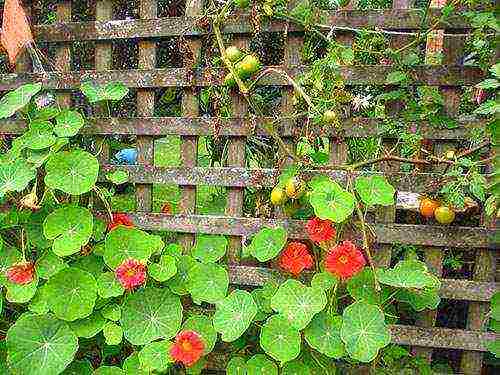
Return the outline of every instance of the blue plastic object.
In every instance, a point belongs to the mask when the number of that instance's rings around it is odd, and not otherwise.
[[[115,154],[115,158],[118,162],[120,164],[135,165],[137,161],[137,152],[135,148],[129,148],[127,149],[123,149],[117,153]]]

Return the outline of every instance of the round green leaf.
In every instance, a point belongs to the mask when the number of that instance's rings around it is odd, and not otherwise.
[[[343,313],[343,321],[340,333],[347,352],[353,359],[363,362],[371,362],[378,355],[378,351],[389,344],[391,339],[390,331],[385,323],[384,315],[380,308],[374,305],[369,304],[364,301],[358,301],[347,307]]]
[[[112,272],[107,272],[100,275],[97,280],[97,289],[98,293],[101,298],[109,298],[121,296],[125,291],[123,287],[118,281],[114,273]]]
[[[86,318],[74,321],[69,323],[69,326],[78,337],[91,338],[95,336],[102,331],[104,326],[106,322],[104,318],[100,312],[96,312]]]
[[[13,283],[9,281],[5,283],[7,290],[6,297],[7,301],[15,303],[26,303],[30,301],[34,297],[36,293],[39,281],[38,277],[36,274],[34,278],[30,283],[26,284],[21,284],[23,285]]]
[[[123,184],[127,182],[129,178],[128,172],[124,170],[116,170],[114,171],[106,174],[106,178],[111,182],[114,184],[119,185]]]
[[[293,279],[290,279],[281,285],[276,293],[271,300],[271,306],[275,311],[280,313],[289,320],[290,324],[296,329],[301,330],[307,326],[315,315],[325,308],[327,301],[326,294],[322,289],[304,286],[301,282]]]
[[[153,263],[148,266],[148,272],[151,277],[155,280],[159,282],[164,282],[168,280],[174,276],[177,272],[176,260],[173,256],[169,255],[162,255],[160,259],[159,263]]]
[[[331,358],[340,359],[345,353],[344,346],[340,336],[340,331],[342,324],[342,316],[332,316],[324,312],[321,312],[315,316],[305,331],[305,339],[310,346],[319,352]]]
[[[126,375],[150,375],[150,371],[149,371],[142,369],[139,359],[139,352],[135,352],[124,360],[123,369],[125,371]]]
[[[193,331],[199,334],[205,346],[204,354],[208,354],[214,349],[217,338],[217,333],[212,324],[212,320],[207,317],[203,315],[196,315],[190,317],[183,323],[181,331]]]
[[[32,298],[28,307],[29,311],[30,311],[36,314],[45,314],[49,312],[49,308],[48,306],[46,292],[46,288],[47,284],[42,285],[44,286],[39,287],[36,291],[35,296]]]
[[[120,226],[109,232],[106,238],[105,244],[104,261],[110,268],[115,269],[124,261],[130,258],[146,262],[153,253],[160,251],[163,247],[163,242],[159,236],[147,234],[148,233],[136,228],[131,228],[123,226]]]
[[[144,345],[158,339],[169,339],[175,336],[181,326],[182,316],[182,307],[179,297],[173,294],[167,289],[161,289],[152,287],[148,287],[128,296],[122,308],[122,316],[120,322],[127,340],[134,345]]]
[[[194,266],[198,264],[192,257],[188,256],[180,256],[177,260],[176,266],[177,268],[177,272],[173,277],[168,280],[167,284],[173,293],[180,295],[185,295],[189,293],[188,287],[189,285],[189,275],[191,270]]]
[[[316,216],[322,219],[327,219],[337,223],[345,221],[352,213],[355,207],[355,198],[353,194],[345,190],[335,181],[328,180],[317,183],[311,193],[310,198],[310,202],[313,207]]]
[[[365,300],[367,303],[375,305],[380,304],[380,296],[377,292],[375,288],[375,279],[373,273],[371,269],[365,267],[363,270],[350,278],[347,283],[347,290],[353,299],[358,300]]]
[[[17,263],[22,261],[22,255],[16,248],[8,246],[4,246],[2,238],[0,236],[0,285],[4,285],[8,280],[6,275],[9,268],[13,265]]]
[[[225,236],[207,235],[199,235],[196,240],[196,244],[192,250],[192,256],[196,259],[203,263],[215,263],[225,255],[228,242]]]
[[[28,104],[33,96],[40,92],[42,85],[40,82],[35,84],[27,84],[23,85],[12,91],[3,96],[0,102],[0,119],[8,118],[8,117],[12,116],[15,112],[24,107]]]
[[[188,289],[194,301],[200,301],[210,303],[215,303],[221,300],[226,296],[229,284],[229,276],[227,270],[221,266],[214,264],[205,264],[199,263],[190,269],[189,274]]]
[[[68,321],[72,321],[85,318],[92,313],[97,297],[97,284],[95,278],[89,273],[74,267],[69,267],[61,271],[52,277],[47,283],[47,287],[46,291],[50,310],[60,319]]]
[[[396,295],[396,299],[399,301],[408,303],[415,311],[419,312],[428,309],[433,310],[437,308],[441,301],[438,288],[424,288],[422,289],[401,289]]]
[[[76,261],[70,264],[73,267],[75,267],[90,273],[95,277],[98,278],[101,274],[104,268],[104,262],[101,256],[97,256],[97,255],[93,253],[86,256],[78,257]]]
[[[265,352],[274,359],[283,363],[293,360],[299,356],[301,348],[301,336],[299,330],[292,327],[287,319],[280,315],[274,315],[269,318],[263,326],[260,333],[260,345]]]
[[[233,357],[228,363],[226,369],[226,374],[229,375],[247,375],[247,371],[246,362],[243,357]]]
[[[315,274],[311,282],[311,286],[317,288],[321,289],[325,291],[329,290],[335,287],[335,286],[339,281],[337,277],[328,272],[321,272]]]
[[[36,176],[36,170],[29,165],[24,159],[17,159],[13,161],[0,161],[0,197],[6,193],[15,191],[20,192],[25,189],[28,185]]]
[[[24,134],[15,141],[17,142],[21,142],[23,145],[25,147],[32,150],[42,150],[47,148],[51,146],[56,143],[57,137],[53,133],[53,126],[50,122],[44,121],[30,124],[31,129]]]
[[[101,311],[102,316],[107,319],[113,321],[119,321],[121,317],[121,309],[120,305],[112,303],[103,308]]]
[[[378,269],[376,271],[379,282],[390,286],[402,288],[416,288],[420,289],[425,287],[436,288],[440,288],[440,282],[438,278],[428,271],[427,266],[422,261],[412,259],[400,261],[393,269]]]
[[[213,318],[213,324],[216,331],[221,333],[223,342],[231,342],[239,338],[248,328],[256,315],[258,310],[257,306],[249,292],[241,290],[235,290],[228,296],[226,298],[216,305],[216,311]]]
[[[71,363],[78,348],[78,341],[75,335],[65,322],[58,320],[51,314],[41,315],[28,315],[21,316],[16,322],[8,331],[6,340],[8,353],[7,361],[12,371],[17,374],[22,375],[56,375],[60,373]]]
[[[37,260],[36,265],[36,272],[39,277],[44,279],[48,279],[63,269],[67,268],[67,264],[63,260],[57,256],[51,251],[46,251],[42,257]]]
[[[266,262],[276,257],[285,246],[287,239],[287,232],[282,228],[280,227],[275,229],[269,228],[263,228],[254,236],[249,247],[250,254],[261,262]]]
[[[365,177],[358,177],[355,181],[355,188],[361,199],[367,206],[372,206],[376,205],[389,206],[394,204],[394,200],[395,190],[393,186],[389,184],[387,180],[384,176],[376,175]]]
[[[115,323],[113,322],[106,322],[103,328],[103,334],[105,338],[105,341],[107,345],[119,345],[122,341],[123,335],[123,331],[121,327]]]
[[[88,243],[92,234],[93,217],[89,210],[85,208],[73,206],[68,206],[57,209],[46,217],[43,227],[44,229],[44,234],[48,239],[53,240],[53,250],[55,254],[62,257],[71,255],[79,251],[82,247]]]
[[[66,368],[62,374],[63,375],[92,375],[93,373],[93,369],[89,361],[84,360],[86,361],[73,361],[70,365],[70,366]]]
[[[266,355],[260,354],[256,354],[250,358],[247,362],[247,375],[278,375],[278,368],[275,363],[268,359]]]
[[[141,368],[148,371],[166,371],[169,367],[174,361],[170,356],[170,350],[172,346],[172,343],[166,340],[149,343],[138,353],[138,356]]]
[[[71,137],[75,136],[84,125],[84,121],[83,116],[79,113],[75,111],[69,110],[63,110],[56,118],[56,125],[54,131],[59,137]]]
[[[298,360],[294,360],[296,361],[289,362],[284,365],[281,372],[281,375],[311,375],[311,371],[308,366]]]
[[[495,339],[497,340],[489,340],[485,342],[485,346],[489,352],[491,352],[498,360],[500,357],[500,339]]]
[[[46,170],[45,183],[49,188],[58,189],[66,193],[73,195],[81,195],[91,190],[94,186],[97,180],[99,168],[99,164],[97,158],[88,152],[77,149],[73,149],[75,150],[58,152],[50,157],[46,165]]]

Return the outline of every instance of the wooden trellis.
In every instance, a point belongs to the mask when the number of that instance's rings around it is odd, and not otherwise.
[[[0,75],[0,90],[10,90],[26,82],[41,81],[45,87],[58,91],[62,105],[71,105],[70,90],[77,90],[82,82],[89,80],[99,83],[120,81],[137,90],[138,118],[91,118],[83,130],[83,134],[100,138],[114,134],[137,135],[138,165],[119,167],[128,170],[131,181],[136,184],[137,212],[132,215],[138,227],[148,230],[165,230],[183,233],[181,241],[184,246],[190,246],[196,233],[222,234],[230,236],[229,269],[233,285],[259,286],[277,272],[265,268],[240,263],[241,239],[250,236],[264,226],[284,225],[292,238],[305,238],[302,222],[284,219],[278,212],[275,219],[243,218],[244,187],[272,187],[280,172],[273,169],[247,169],[245,161],[245,143],[248,136],[264,133],[262,126],[266,119],[251,120],[245,114],[248,108],[237,94],[233,95],[233,111],[238,117],[227,119],[200,118],[196,89],[213,84],[212,77],[223,77],[222,71],[215,69],[201,71],[193,76],[190,67],[156,69],[157,38],[184,36],[195,57],[201,50],[200,38],[205,32],[197,26],[203,7],[203,0],[186,0],[184,17],[157,18],[157,0],[138,0],[140,19],[113,20],[113,0],[96,0],[95,21],[72,22],[72,1],[59,0],[57,4],[57,23],[49,25],[34,25],[35,40],[57,46],[56,63],[58,70],[39,74],[30,73],[28,61],[20,62],[17,73]],[[378,211],[372,224],[377,238],[377,259],[380,265],[388,265],[391,257],[391,243],[423,245],[429,267],[439,275],[443,269],[443,248],[459,248],[475,253],[475,266],[472,280],[442,280],[441,298],[469,302],[468,318],[464,329],[435,328],[436,312],[422,314],[416,326],[391,325],[394,343],[412,346],[417,353],[430,359],[434,348],[463,350],[461,372],[468,374],[480,374],[483,363],[484,341],[496,335],[482,331],[489,299],[499,286],[495,281],[496,247],[494,236],[497,230],[486,223],[478,227],[450,227],[396,223],[396,210],[405,208],[399,199],[397,205]],[[454,16],[449,24],[443,24],[443,65],[427,65],[414,68],[411,73],[416,85],[440,86],[445,99],[445,108],[450,115],[457,114],[461,87],[477,84],[482,78],[482,72],[477,68],[457,65],[465,40],[464,34],[452,35],[470,29],[468,22],[460,16]],[[394,0],[392,10],[356,10],[353,0],[345,10],[330,12],[327,21],[338,26],[357,27],[380,27],[388,30],[415,31],[421,26],[422,12],[412,8],[412,0]],[[219,135],[230,137],[227,166],[215,168],[196,167],[199,136],[212,135],[215,121],[219,122]],[[265,31],[282,33],[287,26],[283,67],[293,77],[304,71],[300,59],[302,35],[297,26],[275,23],[263,26]],[[425,123],[418,123],[420,132],[437,145],[456,144],[484,125],[482,120],[460,117],[457,129],[436,129]],[[196,185],[216,185],[228,188],[226,216],[200,215],[196,213]],[[152,213],[152,183],[180,185],[182,194],[179,215]],[[176,134],[181,137],[181,166],[174,169],[154,166],[154,138]],[[350,66],[340,68],[347,85],[384,85],[387,74],[393,70],[390,66]],[[174,87],[183,89],[182,117],[153,117],[155,101],[154,88]],[[434,178],[442,172],[438,169],[410,175],[399,172],[386,164],[385,171],[399,191],[419,193],[425,191]],[[119,39],[138,40],[138,69],[113,71],[112,42]],[[71,71],[71,43],[77,41],[95,41],[95,71]],[[345,137],[364,137],[384,134],[382,125],[377,119],[349,118],[344,121]],[[223,31],[233,36],[234,45],[246,46],[251,37],[252,30],[249,16],[242,15],[236,19],[229,20]],[[291,86],[280,77],[271,75],[260,84],[278,86],[283,90],[281,109],[284,115],[291,110]],[[337,143],[337,130],[331,129],[324,135],[331,138],[331,162],[343,162],[348,157],[345,141]],[[286,142],[293,144],[293,136],[300,133],[292,120],[285,117],[277,127]],[[0,134],[19,134],[26,126],[19,121],[8,121],[0,123]],[[109,153],[101,152],[102,175],[118,166],[109,165]],[[408,35],[390,35],[392,46],[402,45],[410,40]],[[340,32],[335,35],[340,42],[352,43],[353,33]],[[329,175],[342,182],[346,179],[345,172],[329,171]],[[426,23],[431,24],[439,17],[440,9],[433,9]],[[392,108],[393,115],[397,116],[398,108]],[[384,142],[391,143],[391,138],[384,138]]]

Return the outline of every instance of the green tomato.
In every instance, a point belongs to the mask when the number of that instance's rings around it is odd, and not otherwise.
[[[225,53],[227,57],[231,62],[235,62],[239,60],[241,58],[242,54],[242,52],[235,46],[230,46],[226,49]]]
[[[453,222],[455,218],[455,213],[450,207],[446,206],[439,206],[434,212],[435,219],[440,223],[443,224],[449,224]]]
[[[235,78],[234,78],[233,74],[229,72],[225,77],[224,80],[224,85],[230,88],[234,87],[236,84]]]
[[[247,9],[250,4],[250,0],[234,0],[235,5],[241,9]]]
[[[247,55],[241,62],[237,64],[238,74],[240,74],[240,71],[243,76],[242,78],[247,78],[249,77],[260,69],[260,63],[258,59],[258,58],[253,55]]]
[[[338,119],[338,116],[336,112],[332,110],[328,110],[324,112],[323,115],[322,119],[325,124],[331,124],[335,123]]]

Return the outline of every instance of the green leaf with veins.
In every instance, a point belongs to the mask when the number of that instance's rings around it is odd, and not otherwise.
[[[90,273],[74,267],[69,267],[64,269],[49,279],[46,291],[50,310],[60,319],[68,321],[74,321],[78,319],[82,319],[90,315],[94,308],[97,297],[97,284],[95,279]]]
[[[281,252],[285,245],[287,240],[287,233],[284,228],[279,227],[274,229],[270,228],[262,228],[252,239],[252,241],[249,247],[250,254],[261,262],[266,262],[276,257]]]
[[[26,303],[30,301],[34,297],[36,293],[39,281],[38,277],[35,273],[34,279],[30,283],[24,284],[19,284],[13,283],[7,280],[5,284],[7,290],[6,297],[7,301],[14,303]]]
[[[126,291],[116,278],[115,273],[111,272],[107,272],[101,274],[97,279],[97,287],[98,293],[101,298],[109,298],[121,296]]]
[[[326,294],[322,289],[304,286],[299,280],[290,279],[281,285],[276,293],[271,300],[271,305],[274,310],[286,317],[292,326],[299,330],[304,329],[310,322],[314,316],[325,308],[327,301]]]
[[[107,173],[106,178],[111,182],[116,185],[120,185],[125,183],[129,180],[129,176],[127,171],[123,170],[115,170],[115,171]]]
[[[256,354],[249,359],[246,364],[247,370],[247,375],[278,375],[278,368],[275,363],[270,360],[266,355],[262,354]]]
[[[8,356],[7,360],[11,370],[20,375],[55,375],[59,374],[71,363],[78,348],[78,339],[65,322],[57,319],[52,314],[38,315],[26,314],[21,317],[8,329],[6,341]]]
[[[204,353],[205,355],[209,353],[214,349],[217,339],[217,333],[213,326],[212,321],[209,317],[202,315],[193,315],[184,322],[182,326],[181,331],[193,331],[200,335],[201,339],[204,344]]]
[[[148,274],[155,280],[159,282],[164,282],[168,280],[174,276],[177,272],[176,260],[173,256],[167,255],[162,255],[158,263],[153,263],[148,266]]]
[[[389,184],[384,176],[373,175],[368,177],[358,177],[355,181],[356,190],[363,202],[368,206],[382,205],[383,206],[389,206],[394,204],[394,200],[395,190],[393,186]]]
[[[331,315],[325,312],[321,312],[315,316],[304,332],[305,339],[310,346],[319,352],[331,358],[340,359],[345,353],[344,345],[340,337],[340,331],[342,324],[342,317]]]
[[[158,339],[170,339],[176,335],[181,325],[182,317],[182,306],[179,297],[175,295],[167,288],[163,289],[152,287],[147,287],[127,296],[122,308],[122,315],[120,322],[123,329],[125,338],[134,345],[145,345]]]
[[[97,158],[88,152],[78,149],[72,149],[74,150],[58,152],[50,157],[46,165],[46,171],[45,182],[48,187],[59,190],[72,195],[80,195],[89,191],[94,187],[98,177],[99,165]]]
[[[21,142],[24,146],[26,148],[33,150],[40,150],[45,149],[51,146],[56,143],[57,137],[53,134],[53,130],[54,126],[50,122],[44,121],[30,124],[31,129],[29,130],[16,140],[16,143]]]
[[[25,189],[28,185],[36,176],[36,170],[31,167],[24,159],[17,159],[11,162],[0,159],[0,197],[6,193],[15,191],[20,192]]]
[[[47,279],[54,275],[63,269],[67,267],[67,265],[62,259],[55,255],[51,250],[47,250],[44,255],[37,260],[36,265],[36,270],[37,274],[40,278]]]
[[[26,84],[4,95],[0,101],[0,119],[7,118],[11,116],[17,111],[21,109],[27,105],[30,101],[33,96],[40,92],[42,85],[40,82],[35,84]]]
[[[196,243],[191,253],[192,256],[203,263],[214,263],[221,259],[225,255],[228,242],[227,238],[223,236],[209,235],[198,235],[196,239]]]
[[[69,326],[78,337],[87,338],[91,338],[95,336],[102,331],[106,321],[100,312],[94,312],[93,314],[83,319],[81,319],[71,322],[69,322]]]
[[[366,267],[362,271],[351,277],[347,282],[347,290],[350,296],[355,300],[364,300],[368,303],[375,305],[380,304],[380,297],[379,293],[375,290],[375,279],[372,270]]]
[[[198,263],[191,268],[189,272],[188,290],[194,301],[199,301],[211,303],[215,303],[221,300],[226,296],[229,284],[229,276],[227,270],[221,266],[214,264],[206,264]]]
[[[170,278],[167,282],[167,284],[173,293],[180,295],[185,295],[189,293],[188,286],[189,288],[189,276],[191,268],[192,268],[199,263],[190,256],[179,256],[176,263],[177,271],[174,277]]]
[[[123,336],[123,331],[121,327],[115,323],[109,321],[104,325],[103,330],[103,334],[105,338],[105,341],[107,345],[118,345],[122,342]]]
[[[388,345],[391,340],[391,334],[385,322],[384,314],[380,308],[363,301],[359,301],[352,304],[345,309],[343,313],[343,320],[340,334],[346,350],[350,357],[361,362],[370,362],[376,358],[380,349]]]
[[[90,211],[85,208],[74,206],[65,206],[58,209],[48,215],[44,222],[43,228],[45,237],[54,241],[52,248],[55,254],[61,257],[68,256],[78,252],[82,247],[88,243],[92,234],[93,221],[93,217]]]
[[[56,125],[54,131],[59,137],[71,137],[77,135],[79,131],[84,125],[84,120],[83,116],[79,113],[75,111],[69,110],[63,110],[56,118]]]
[[[260,345],[265,352],[274,359],[283,363],[293,360],[299,356],[301,347],[301,336],[299,330],[291,326],[286,318],[278,314],[270,317],[262,327],[260,334]]]
[[[94,84],[90,82],[86,82],[81,85],[80,89],[85,96],[86,96],[90,103],[95,103],[101,101],[109,100],[113,101],[117,101],[121,100],[128,94],[129,90],[123,83],[119,82],[111,82],[105,85]]]
[[[150,372],[156,371],[161,372],[166,371],[174,361],[171,357],[169,353],[173,344],[166,340],[161,340],[146,345],[142,349],[138,354],[138,358],[140,363],[141,368]]]
[[[247,375],[246,362],[244,358],[242,357],[232,357],[228,363],[226,369],[226,374],[229,375]]]
[[[392,269],[377,269],[376,272],[378,281],[383,284],[401,288],[415,288],[419,289],[427,287],[430,288],[440,288],[440,281],[438,278],[428,271],[427,266],[419,260],[410,259],[401,261]]]
[[[337,223],[345,221],[352,213],[355,207],[355,198],[353,194],[345,190],[335,181],[328,180],[316,183],[314,188],[311,193],[310,198],[310,202],[317,217],[324,220],[327,219]]]

